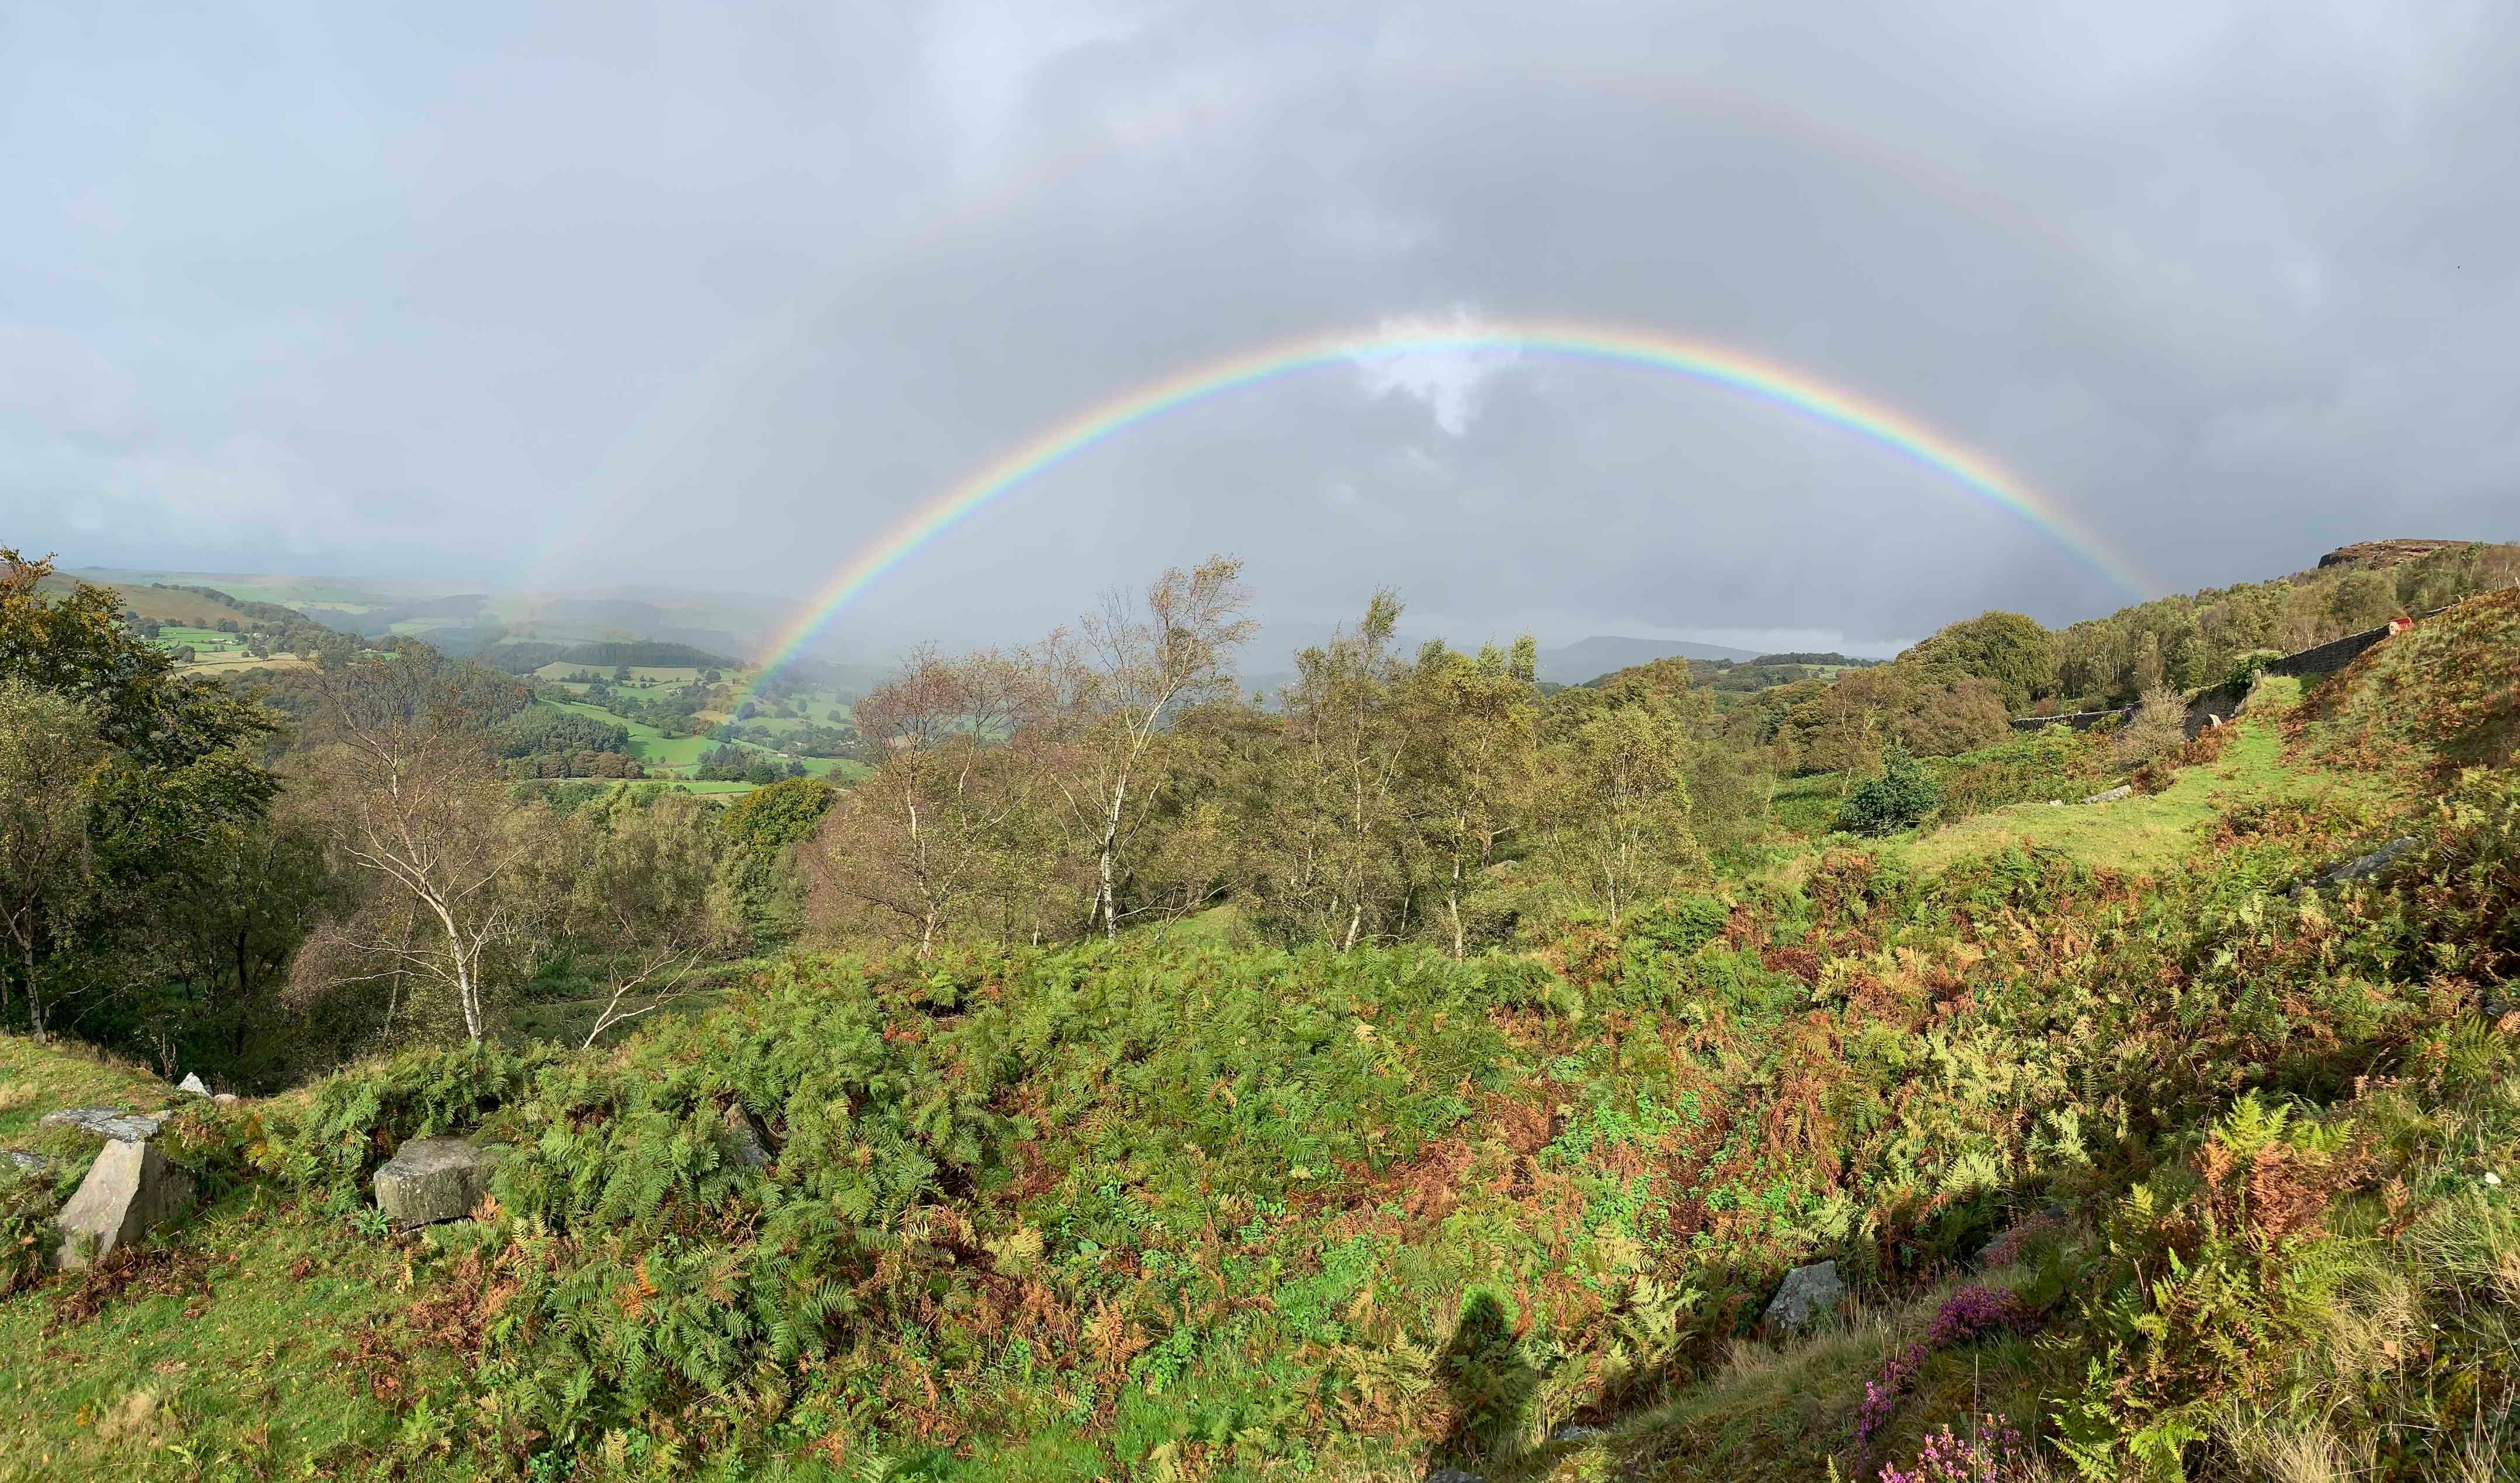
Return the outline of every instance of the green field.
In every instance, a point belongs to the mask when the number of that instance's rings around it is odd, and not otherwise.
[[[601,707],[583,702],[554,702],[560,708],[605,723],[622,726],[628,730],[630,754],[643,764],[658,767],[683,767],[691,765],[717,744],[704,738],[667,738],[653,727],[638,721],[626,719]]]
[[[566,682],[577,674],[588,674],[611,684],[618,668],[572,661],[555,661],[533,671],[534,677],[548,681]],[[685,685],[700,679],[702,671],[695,667],[630,666],[630,674],[633,681],[651,685]]]
[[[215,649],[243,649],[243,640],[238,636],[221,630],[168,625],[159,629],[158,642],[161,647],[191,646],[203,651]]]
[[[652,774],[673,782],[683,790],[705,795],[731,795],[749,791],[758,785],[737,781],[690,779],[687,774],[701,758],[721,744],[704,737],[668,738],[652,726],[620,716],[591,703],[551,701],[557,708],[623,727],[629,732],[629,753]],[[861,764],[840,758],[797,757],[809,775],[846,783],[856,781],[869,771]],[[756,750],[751,743],[733,743]]]

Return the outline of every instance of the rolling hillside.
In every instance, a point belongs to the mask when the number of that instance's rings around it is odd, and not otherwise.
[[[2478,599],[2378,648],[2302,699],[2272,688],[2150,796],[2001,812],[1864,849],[1822,849],[1782,879],[1732,879],[1532,955],[1238,950],[1228,933],[1141,933],[1116,945],[879,962],[793,956],[713,1007],[600,1051],[423,1052],[342,1072],[289,1098],[185,1111],[174,1145],[213,1178],[211,1207],[160,1244],[73,1281],[11,1267],[0,1349],[50,1355],[0,1390],[0,1451],[22,1475],[210,1475],[1334,1478],[1864,1478],[1957,1450],[2007,1478],[2080,1462],[2105,1476],[2235,1475],[2271,1457],[2364,1458],[2375,1476],[2419,1476],[2444,1445],[2491,1458],[2520,1366],[2507,1150],[2520,1128],[2510,978],[2520,964],[2520,785],[2511,769],[2520,593]],[[392,1236],[370,1212],[367,1177],[401,1139],[449,1131],[511,1148],[474,1219]],[[8,1042],[5,1130],[69,1097],[158,1102],[164,1089]],[[1826,1259],[1855,1295],[1798,1332],[1769,1315],[1781,1275]],[[57,1137],[58,1173],[11,1196],[17,1232],[75,1178],[78,1150]],[[2349,877],[2331,868],[2400,836],[2385,866]],[[756,1171],[729,1131],[747,1118],[771,1151]]]

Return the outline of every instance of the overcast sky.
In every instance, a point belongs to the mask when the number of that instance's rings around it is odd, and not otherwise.
[[[802,595],[896,519],[1045,429],[1185,370],[1295,337],[1387,325],[1573,320],[1712,340],[1897,409],[2114,536],[2148,581],[2175,591],[2294,570],[2349,539],[2520,534],[2520,11],[2510,3],[1741,3],[763,4],[111,7],[0,5],[0,537],[80,563],[405,575],[560,590],[654,583]],[[1103,441],[1035,477],[912,553],[837,621],[839,633],[1017,637],[1166,563],[1238,552],[1270,616],[1328,620],[1398,585],[1420,631],[1903,639],[1991,606],[2065,622],[2125,601],[2084,557],[1916,461],[1771,402],[1672,375],[1534,354],[1323,367],[1203,401]]]

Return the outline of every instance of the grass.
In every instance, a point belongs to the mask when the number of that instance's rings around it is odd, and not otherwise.
[[[2269,677],[2253,696],[2221,758],[2212,763],[2183,769],[2166,790],[2101,804],[2025,802],[1891,843],[1889,852],[1912,868],[1931,871],[2026,843],[2059,851],[2077,863],[2134,873],[2157,872],[2174,866],[2192,851],[2223,815],[2246,805],[2281,800],[2317,806],[2338,799],[2374,801],[2385,791],[2368,776],[2326,770],[2288,752],[2281,720],[2301,697],[2300,681],[2290,677]]]
[[[0,1481],[79,1478],[207,1479],[329,1476],[465,1477],[472,1471],[439,1457],[430,1437],[452,1429],[458,1418],[410,1404],[426,1384],[462,1368],[457,1354],[413,1332],[411,1281],[439,1261],[428,1240],[391,1242],[353,1231],[305,1201],[273,1205],[264,1191],[248,1190],[217,1203],[120,1274],[0,1304],[0,1354],[23,1357],[0,1377]]]
[[[237,635],[214,629],[173,625],[164,625],[159,630],[158,641],[161,646],[189,645],[201,649],[242,649],[242,639]]]
[[[2167,789],[2155,795],[2138,794],[2105,804],[2017,803],[1890,846],[1890,852],[1914,869],[1933,870],[2026,843],[2059,851],[2076,863],[2148,874],[2174,865],[2196,846],[2215,821],[2234,806],[2283,795],[2313,795],[2348,785],[2339,777],[2296,773],[2285,764],[2283,740],[2271,720],[2252,718],[2237,723],[2238,732],[2218,762],[2184,770]]]
[[[1809,837],[1817,837],[1831,830],[1843,803],[1841,774],[1825,773],[1778,780],[1771,801],[1771,817],[1779,828]]]
[[[622,726],[628,731],[631,755],[644,764],[662,767],[679,767],[692,765],[717,744],[704,737],[667,738],[655,728],[643,722],[624,718],[601,707],[583,702],[558,702],[558,707],[604,723]]]
[[[1829,1476],[1831,1461],[1847,1448],[1866,1381],[1879,1374],[1890,1358],[1923,1331],[1938,1307],[1960,1284],[1955,1280],[1887,1308],[1850,1299],[1844,1318],[1830,1320],[1809,1334],[1771,1345],[1734,1339],[1708,1375],[1662,1404],[1624,1416],[1591,1439],[1540,1448],[1525,1470],[1501,1471],[1497,1482],[1600,1476],[1690,1480],[1806,1479]],[[1958,1405],[1998,1410],[2047,1377],[2032,1344],[2007,1338],[1970,1346],[1963,1360],[1950,1355],[1920,1377],[1924,1393],[1958,1380]],[[1921,1416],[1952,1414],[1928,1401],[1904,1407],[1910,1425],[1887,1430],[1880,1445],[1887,1456],[1912,1453]],[[2009,1268],[1978,1279],[2007,1292],[2019,1286],[2027,1274]],[[2033,1408],[2012,1418],[2025,1436],[2033,1435],[2043,1420]]]
[[[0,1146],[30,1146],[24,1140],[57,1132],[39,1128],[44,1114],[69,1107],[100,1105],[125,1110],[150,1111],[165,1106],[174,1094],[166,1083],[145,1069],[75,1045],[63,1044],[41,1047],[21,1036],[0,1035]]]

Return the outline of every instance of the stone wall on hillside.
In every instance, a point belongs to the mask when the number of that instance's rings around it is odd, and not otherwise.
[[[2271,662],[2267,665],[2267,673],[2306,677],[2326,675],[2341,669],[2395,631],[2394,625],[2385,624],[2377,628],[2345,636]]]
[[[2266,664],[2265,673],[2301,677],[2319,677],[2338,671],[2403,626],[2402,620],[2339,638],[2275,659]],[[2017,731],[2036,731],[2049,725],[2062,725],[2078,732],[2114,719],[2131,718],[2138,707],[2129,707],[2043,716],[2014,717],[2009,724]],[[2185,726],[2190,738],[2205,728],[2210,718],[2228,720],[2237,709],[2241,697],[2229,695],[2224,686],[2207,688],[2190,701]]]

